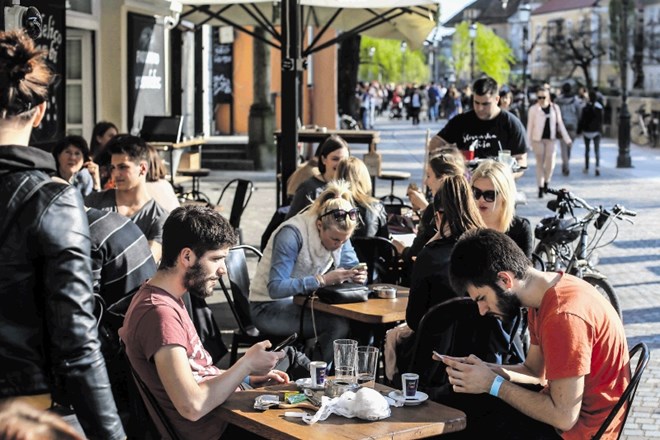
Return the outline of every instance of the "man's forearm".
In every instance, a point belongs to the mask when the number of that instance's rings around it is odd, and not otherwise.
[[[534,419],[548,424],[563,431],[567,431],[575,424],[576,418],[556,406],[550,394],[542,393],[526,389],[509,381],[504,381],[499,390],[498,397],[520,412]]]
[[[521,384],[544,385],[545,383],[545,379],[537,375],[524,364],[504,365],[500,364],[488,363],[489,368],[497,374],[512,382]]]

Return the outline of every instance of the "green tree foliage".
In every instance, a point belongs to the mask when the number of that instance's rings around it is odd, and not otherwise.
[[[397,40],[371,38],[363,35],[360,44],[360,66],[357,77],[361,81],[378,80],[386,83],[391,82],[399,83],[408,82],[424,83],[430,79],[430,72],[424,56],[421,50],[412,51],[407,49],[402,54],[401,47],[401,42]]]
[[[503,84],[509,81],[511,66],[516,61],[511,48],[506,41],[496,35],[488,26],[477,22],[477,30],[474,42],[474,48],[475,58],[474,62],[475,78],[483,73],[495,79],[498,83]],[[453,38],[452,54],[454,59],[456,75],[470,82],[471,58],[471,39],[469,33],[470,23],[462,22],[456,28]]]

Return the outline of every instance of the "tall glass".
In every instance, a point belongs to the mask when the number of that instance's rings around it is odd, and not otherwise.
[[[373,388],[375,382],[379,351],[379,349],[373,346],[359,346],[357,349],[357,362],[356,366],[357,372],[357,383],[360,385]]]
[[[335,375],[335,382],[340,383],[355,384],[357,380],[356,375],[357,341],[349,339],[339,339],[334,341],[333,345],[334,351]]]

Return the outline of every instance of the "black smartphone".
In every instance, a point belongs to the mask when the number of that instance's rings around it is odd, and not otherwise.
[[[269,351],[280,351],[287,346],[292,344],[296,340],[298,336],[296,332],[293,333],[293,334],[288,337],[274,348]]]

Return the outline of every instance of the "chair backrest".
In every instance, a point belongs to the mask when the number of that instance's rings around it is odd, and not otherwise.
[[[382,237],[353,237],[351,241],[353,245],[357,256],[360,261],[366,263],[368,268],[368,284],[376,282],[398,284],[400,280],[400,268],[399,255],[395,246],[388,240]]]
[[[221,287],[234,316],[240,329],[243,333],[247,333],[247,329],[253,326],[250,310],[249,299],[250,279],[245,250],[250,251],[257,255],[260,260],[262,253],[257,249],[248,245],[239,245],[230,249],[226,258],[225,262],[227,269],[227,275],[230,285],[231,295],[222,278],[220,279]]]
[[[403,203],[383,203],[383,205],[387,214],[394,214],[401,215],[405,214],[409,212],[411,213],[415,210],[411,205]]]
[[[150,390],[134,369],[127,357],[126,357],[133,379],[136,384],[143,401],[152,421],[163,438],[168,438],[174,440],[179,440],[179,436],[173,426],[171,422]]]
[[[650,359],[650,355],[648,347],[645,342],[640,342],[631,349],[629,354],[631,367],[633,362],[633,358],[639,353],[639,357],[633,374],[632,374],[630,382],[624,391],[620,398],[607,417],[597,432],[591,439],[597,440],[601,438],[612,422],[622,409],[624,410],[621,429],[617,437],[620,439],[639,384],[643,373]]]
[[[252,181],[243,179],[233,179],[224,186],[216,205],[220,205],[222,199],[225,193],[232,185],[236,185],[229,221],[232,227],[239,228],[242,214],[249,202],[254,190],[254,185]]]
[[[447,300],[430,308],[421,319],[415,335],[415,340],[408,372],[418,373],[420,377],[419,384],[421,388],[429,390],[433,387],[435,393],[444,394],[449,392],[450,385],[447,380],[446,371],[443,364],[432,359],[432,352],[436,351],[441,354],[460,357],[474,354],[487,362],[499,362],[510,348],[508,335],[496,318],[488,316],[480,316],[477,304],[470,298],[462,297]]]

